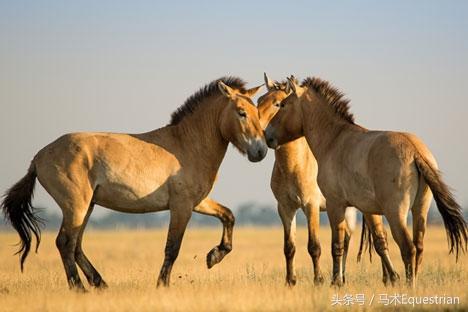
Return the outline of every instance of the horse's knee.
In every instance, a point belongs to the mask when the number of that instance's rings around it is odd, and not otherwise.
[[[312,258],[316,258],[320,257],[321,253],[321,247],[319,243],[318,242],[310,241],[309,240],[308,246],[308,250],[309,254]]]
[[[332,244],[332,256],[337,257],[343,256],[344,254],[344,244],[342,241],[341,243],[337,242]]]
[[[423,244],[423,242],[419,241],[420,242],[416,242],[415,245],[416,255],[420,255],[422,254],[424,249]]]
[[[294,243],[290,242],[291,241],[286,241],[284,247],[284,255],[288,258],[292,258],[295,254],[295,247]]]

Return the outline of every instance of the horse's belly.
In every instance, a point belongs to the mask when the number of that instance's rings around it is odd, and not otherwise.
[[[169,188],[166,184],[149,187],[145,187],[137,188],[119,184],[109,184],[99,185],[94,194],[93,202],[107,208],[119,211],[133,213],[141,213],[146,212],[159,211],[168,209],[169,197]]]
[[[355,207],[360,211],[364,213],[374,214],[378,215],[382,215],[384,213],[383,212],[380,205],[379,205],[373,200],[360,200],[357,205],[352,205]]]

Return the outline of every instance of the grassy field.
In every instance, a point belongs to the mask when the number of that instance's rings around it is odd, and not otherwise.
[[[187,311],[258,311],[391,310],[414,309],[411,305],[384,306],[381,295],[388,295],[387,299],[396,294],[414,296],[459,296],[460,305],[418,305],[416,309],[430,309],[439,311],[445,309],[468,310],[468,273],[467,256],[463,255],[456,265],[454,256],[448,256],[444,229],[437,227],[429,227],[425,242],[425,254],[417,288],[413,291],[403,285],[385,288],[382,283],[380,261],[375,257],[371,264],[368,257],[361,263],[356,263],[359,233],[355,234],[351,243],[346,286],[340,290],[330,287],[331,258],[329,245],[330,233],[328,228],[321,229],[322,251],[321,263],[327,280],[323,286],[314,286],[311,273],[311,262],[306,247],[306,229],[298,228],[296,259],[298,282],[294,288],[286,287],[284,281],[284,261],[282,249],[282,229],[238,228],[234,234],[234,250],[221,263],[210,270],[206,268],[205,255],[219,240],[222,229],[189,229],[184,239],[181,252],[172,272],[171,288],[167,289],[156,289],[155,284],[163,258],[166,230],[101,232],[91,230],[85,234],[84,250],[108,283],[110,289],[103,291],[92,290],[86,294],[78,294],[68,291],[64,273],[58,252],[54,245],[55,233],[46,232],[38,254],[31,254],[26,263],[25,272],[21,275],[17,257],[12,255],[17,238],[16,233],[0,233],[0,311],[7,311]],[[365,305],[340,306],[332,305],[334,295],[341,299],[346,295],[365,294]],[[390,243],[391,255],[399,273],[403,275],[402,263],[398,250],[392,239]]]

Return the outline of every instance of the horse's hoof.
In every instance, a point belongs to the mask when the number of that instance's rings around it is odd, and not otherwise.
[[[164,281],[162,280],[158,280],[156,287],[157,288],[168,288],[169,286],[169,282]]]
[[[85,286],[74,286],[69,289],[76,293],[83,294],[85,294],[89,292],[88,290],[83,287]]]
[[[214,247],[207,255],[207,256],[206,260],[208,269],[210,269],[215,265],[220,262],[223,258],[223,256],[218,247]]]
[[[95,289],[101,291],[108,289],[109,287],[105,281],[103,280],[100,281],[100,282],[95,285],[94,286]]]
[[[332,287],[337,287],[339,288],[344,286],[344,284],[342,280],[333,280],[331,284]]]
[[[287,286],[292,287],[294,287],[296,284],[296,278],[294,277],[292,278],[290,278],[286,280],[286,282]]]
[[[391,286],[395,286],[399,281],[400,280],[400,276],[395,271],[394,275],[391,275],[390,278],[390,282]],[[389,284],[387,280],[386,284],[384,280],[385,287],[386,286]]]
[[[323,276],[320,275],[314,278],[314,284],[317,286],[319,286],[323,284],[324,283],[324,279]]]

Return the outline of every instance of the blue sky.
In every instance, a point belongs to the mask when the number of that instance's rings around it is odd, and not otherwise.
[[[261,84],[264,70],[273,78],[281,79],[292,73],[298,77],[319,76],[330,81],[348,95],[358,123],[371,129],[389,129],[413,132],[422,138],[434,153],[448,183],[453,186],[460,201],[467,203],[468,172],[465,163],[468,158],[466,119],[468,112],[468,79],[468,3],[461,1],[393,1],[389,3],[369,1],[326,2],[272,2],[236,1],[231,3],[203,1],[197,3],[153,2],[82,1],[78,2],[1,1],[0,6],[0,99],[3,112],[0,116],[0,145],[9,147],[0,154],[0,191],[4,190],[23,175],[30,160],[39,149],[64,133],[78,131],[144,132],[167,124],[171,112],[202,85],[225,74],[239,75],[253,85]],[[260,164],[252,164],[232,149],[227,155],[212,197],[234,208],[246,200],[275,205],[269,187],[269,181],[274,155],[270,152],[268,158]],[[37,201],[42,205],[55,206],[47,196],[40,190]]]

